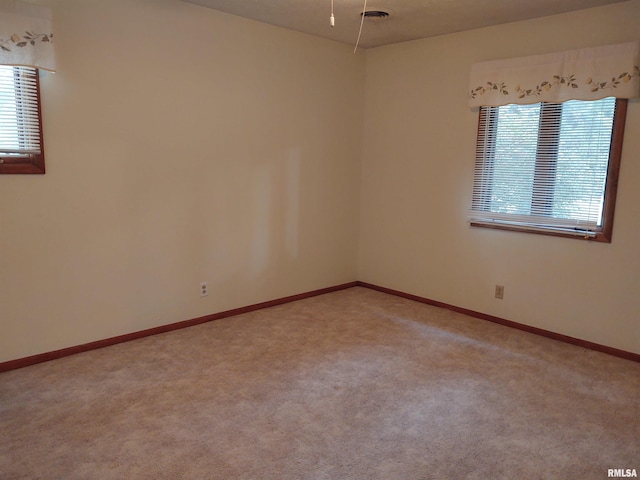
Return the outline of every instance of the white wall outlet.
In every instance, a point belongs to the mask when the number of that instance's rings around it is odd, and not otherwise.
[[[205,297],[208,296],[208,283],[206,282],[201,282],[200,285],[200,295],[201,297]]]
[[[495,285],[495,298],[497,299],[501,299],[501,301],[504,297],[504,286],[500,285]]]

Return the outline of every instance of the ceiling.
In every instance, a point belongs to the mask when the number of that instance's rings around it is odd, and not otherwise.
[[[369,48],[411,40],[517,21],[621,2],[626,0],[367,0],[367,10],[380,10],[388,12],[389,16],[383,19],[366,18],[364,24],[359,47]],[[355,45],[358,34],[364,0],[334,0],[335,28],[329,26],[331,0],[182,0],[221,11],[348,44]]]

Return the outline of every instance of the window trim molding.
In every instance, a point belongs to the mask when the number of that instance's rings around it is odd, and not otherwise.
[[[595,240],[603,242],[610,243],[612,238],[615,206],[616,202],[619,179],[619,175],[626,119],[628,102],[628,99],[617,99],[612,133],[612,137],[604,199],[602,218],[603,227],[597,234]]]
[[[13,174],[45,174],[45,150],[43,136],[41,100],[40,83],[40,70],[35,67],[35,80],[38,118],[38,125],[40,140],[40,147],[41,153],[37,154],[30,154],[18,157],[9,157],[0,155],[0,175]]]
[[[612,239],[615,206],[616,202],[623,142],[626,119],[628,99],[617,98],[613,123],[606,182],[605,187],[602,217],[602,227],[596,228],[593,232],[582,235],[578,233],[565,232],[556,230],[498,223],[485,223],[474,221],[469,222],[472,227],[478,227],[527,233],[532,233],[558,237],[570,238],[605,243],[611,243]],[[484,111],[480,106],[477,134],[477,140],[480,134],[481,117]]]

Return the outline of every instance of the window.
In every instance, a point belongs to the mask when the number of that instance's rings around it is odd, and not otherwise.
[[[474,187],[470,217],[471,225],[589,239],[604,242],[611,242],[613,218],[626,110],[627,100],[610,97],[593,101],[570,100],[562,103],[512,104],[496,107],[481,107],[477,143]]]
[[[34,68],[7,66],[0,66],[0,174],[45,174],[45,168],[42,138],[41,115],[38,70]]]

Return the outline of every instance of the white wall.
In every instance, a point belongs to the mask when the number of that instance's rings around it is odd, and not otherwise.
[[[464,222],[470,199],[477,113],[465,107],[469,67],[472,62],[638,39],[640,0],[595,9],[384,47],[353,56],[351,47],[235,17],[174,0],[40,0],[53,7],[59,70],[42,78],[47,174],[43,176],[0,176],[0,361],[6,361],[354,280],[366,281],[640,354],[640,221],[640,102],[630,102],[613,241],[611,245],[471,228]],[[493,285],[506,285],[504,301],[493,300]],[[199,298],[198,285],[208,280],[210,297]]]
[[[466,107],[470,64],[474,62],[635,40],[640,39],[640,0],[379,48],[367,51],[364,143],[363,148],[359,280],[365,281],[620,349],[640,353],[640,146],[640,101],[632,100],[629,105],[612,244],[598,244],[583,241],[469,227],[465,219],[472,191],[474,154],[478,112]],[[493,298],[495,283],[505,285],[505,299],[501,301]]]
[[[42,77],[42,89],[47,170],[44,176],[0,176],[0,361],[10,360],[355,280],[364,74],[364,55],[352,55],[352,47],[243,19],[175,0],[44,0],[53,7],[58,73]],[[199,298],[200,281],[209,281],[210,296]]]

